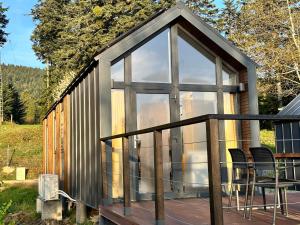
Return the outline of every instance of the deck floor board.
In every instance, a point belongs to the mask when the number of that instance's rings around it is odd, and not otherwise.
[[[209,202],[207,198],[191,198],[189,199],[169,200],[165,200],[165,224],[170,225],[206,225],[210,224]],[[267,211],[260,209],[253,210],[252,221],[243,218],[243,211],[238,211],[235,209],[223,209],[224,220],[224,224],[236,225],[243,224],[248,225],[252,224],[263,225],[269,225],[272,221],[273,209],[267,209]],[[154,205],[154,201],[143,201],[139,202],[131,202],[131,215],[126,217],[126,220],[135,222],[133,224],[149,225],[153,225],[155,217],[154,214],[155,210]],[[277,210],[277,214],[276,225],[295,225],[300,223],[300,193],[289,193],[288,196],[289,202],[299,202],[298,204],[289,205],[289,218],[280,213],[280,209]],[[104,208],[124,218],[123,213],[123,207],[121,203],[118,203]],[[255,200],[255,204],[261,204],[262,201],[260,196],[257,196]],[[267,195],[267,203],[272,205],[272,195]],[[224,206],[227,206],[228,198],[223,199]],[[243,205],[243,197],[241,197],[240,204]]]

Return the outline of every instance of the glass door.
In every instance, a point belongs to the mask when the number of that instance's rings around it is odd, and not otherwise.
[[[208,184],[207,150],[206,135],[206,123],[201,123],[182,127],[182,133],[183,165],[183,179],[184,183],[185,191],[190,191],[200,187]],[[213,92],[189,92],[185,91],[180,93],[181,120],[190,118],[206,114],[212,114],[217,113],[217,94]]]
[[[169,94],[136,94],[137,126],[138,130],[147,128],[171,122],[170,121]],[[153,133],[146,133],[148,134],[138,135],[136,142],[136,146],[138,150],[139,168],[139,193],[154,193],[154,162],[153,139]],[[170,182],[166,181],[170,179],[170,166],[169,145],[170,131],[163,131],[163,153],[164,167],[165,187],[165,191],[170,190]]]

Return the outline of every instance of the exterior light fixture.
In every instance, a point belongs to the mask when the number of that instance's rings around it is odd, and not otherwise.
[[[243,92],[246,91],[245,84],[246,83],[239,83],[239,87],[238,88],[239,92]]]

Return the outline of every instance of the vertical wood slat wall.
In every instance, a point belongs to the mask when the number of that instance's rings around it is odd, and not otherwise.
[[[55,110],[55,131],[54,136],[55,134],[55,154],[54,152],[55,158],[55,174],[59,175],[60,181],[61,179],[61,142],[60,125],[60,118],[61,108],[61,104],[58,104]]]
[[[59,175],[60,183],[64,185],[61,188],[68,192],[69,185],[68,182],[69,178],[68,177],[70,173],[69,170],[69,162],[68,158],[70,154],[70,128],[70,115],[69,96],[66,96],[63,101],[63,103],[58,104],[56,107],[43,122],[43,172],[49,174],[55,174]]]
[[[250,121],[244,120],[245,121],[241,121],[241,134],[242,140],[245,140],[242,143],[242,147],[243,149],[246,153],[249,158],[251,158],[251,154],[249,150],[250,144],[249,140],[251,139],[250,125]],[[249,114],[249,95],[248,91],[240,92],[240,113],[243,114]],[[247,90],[248,82],[248,75],[247,70],[244,70],[240,72],[239,76],[239,80],[240,82],[245,84]]]
[[[99,142],[98,138],[100,137],[99,126],[100,120],[99,99],[99,67],[95,66],[77,86],[53,110],[43,122],[44,132],[43,136],[45,140],[44,143],[43,164],[45,173],[55,174],[59,175],[62,187],[72,197],[83,202],[87,205],[92,207],[97,208],[100,203],[101,182],[100,180],[100,161]]]
[[[46,135],[47,129],[47,119],[44,119],[43,122],[43,132],[42,137],[43,145],[42,162],[42,169],[43,173],[46,173],[46,169],[47,155],[47,142],[46,138],[47,134]]]

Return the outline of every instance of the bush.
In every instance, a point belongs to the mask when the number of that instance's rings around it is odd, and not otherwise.
[[[8,213],[8,211],[12,204],[12,201],[11,200],[1,205],[0,206],[0,225],[3,225],[4,224],[4,220],[6,216]]]

